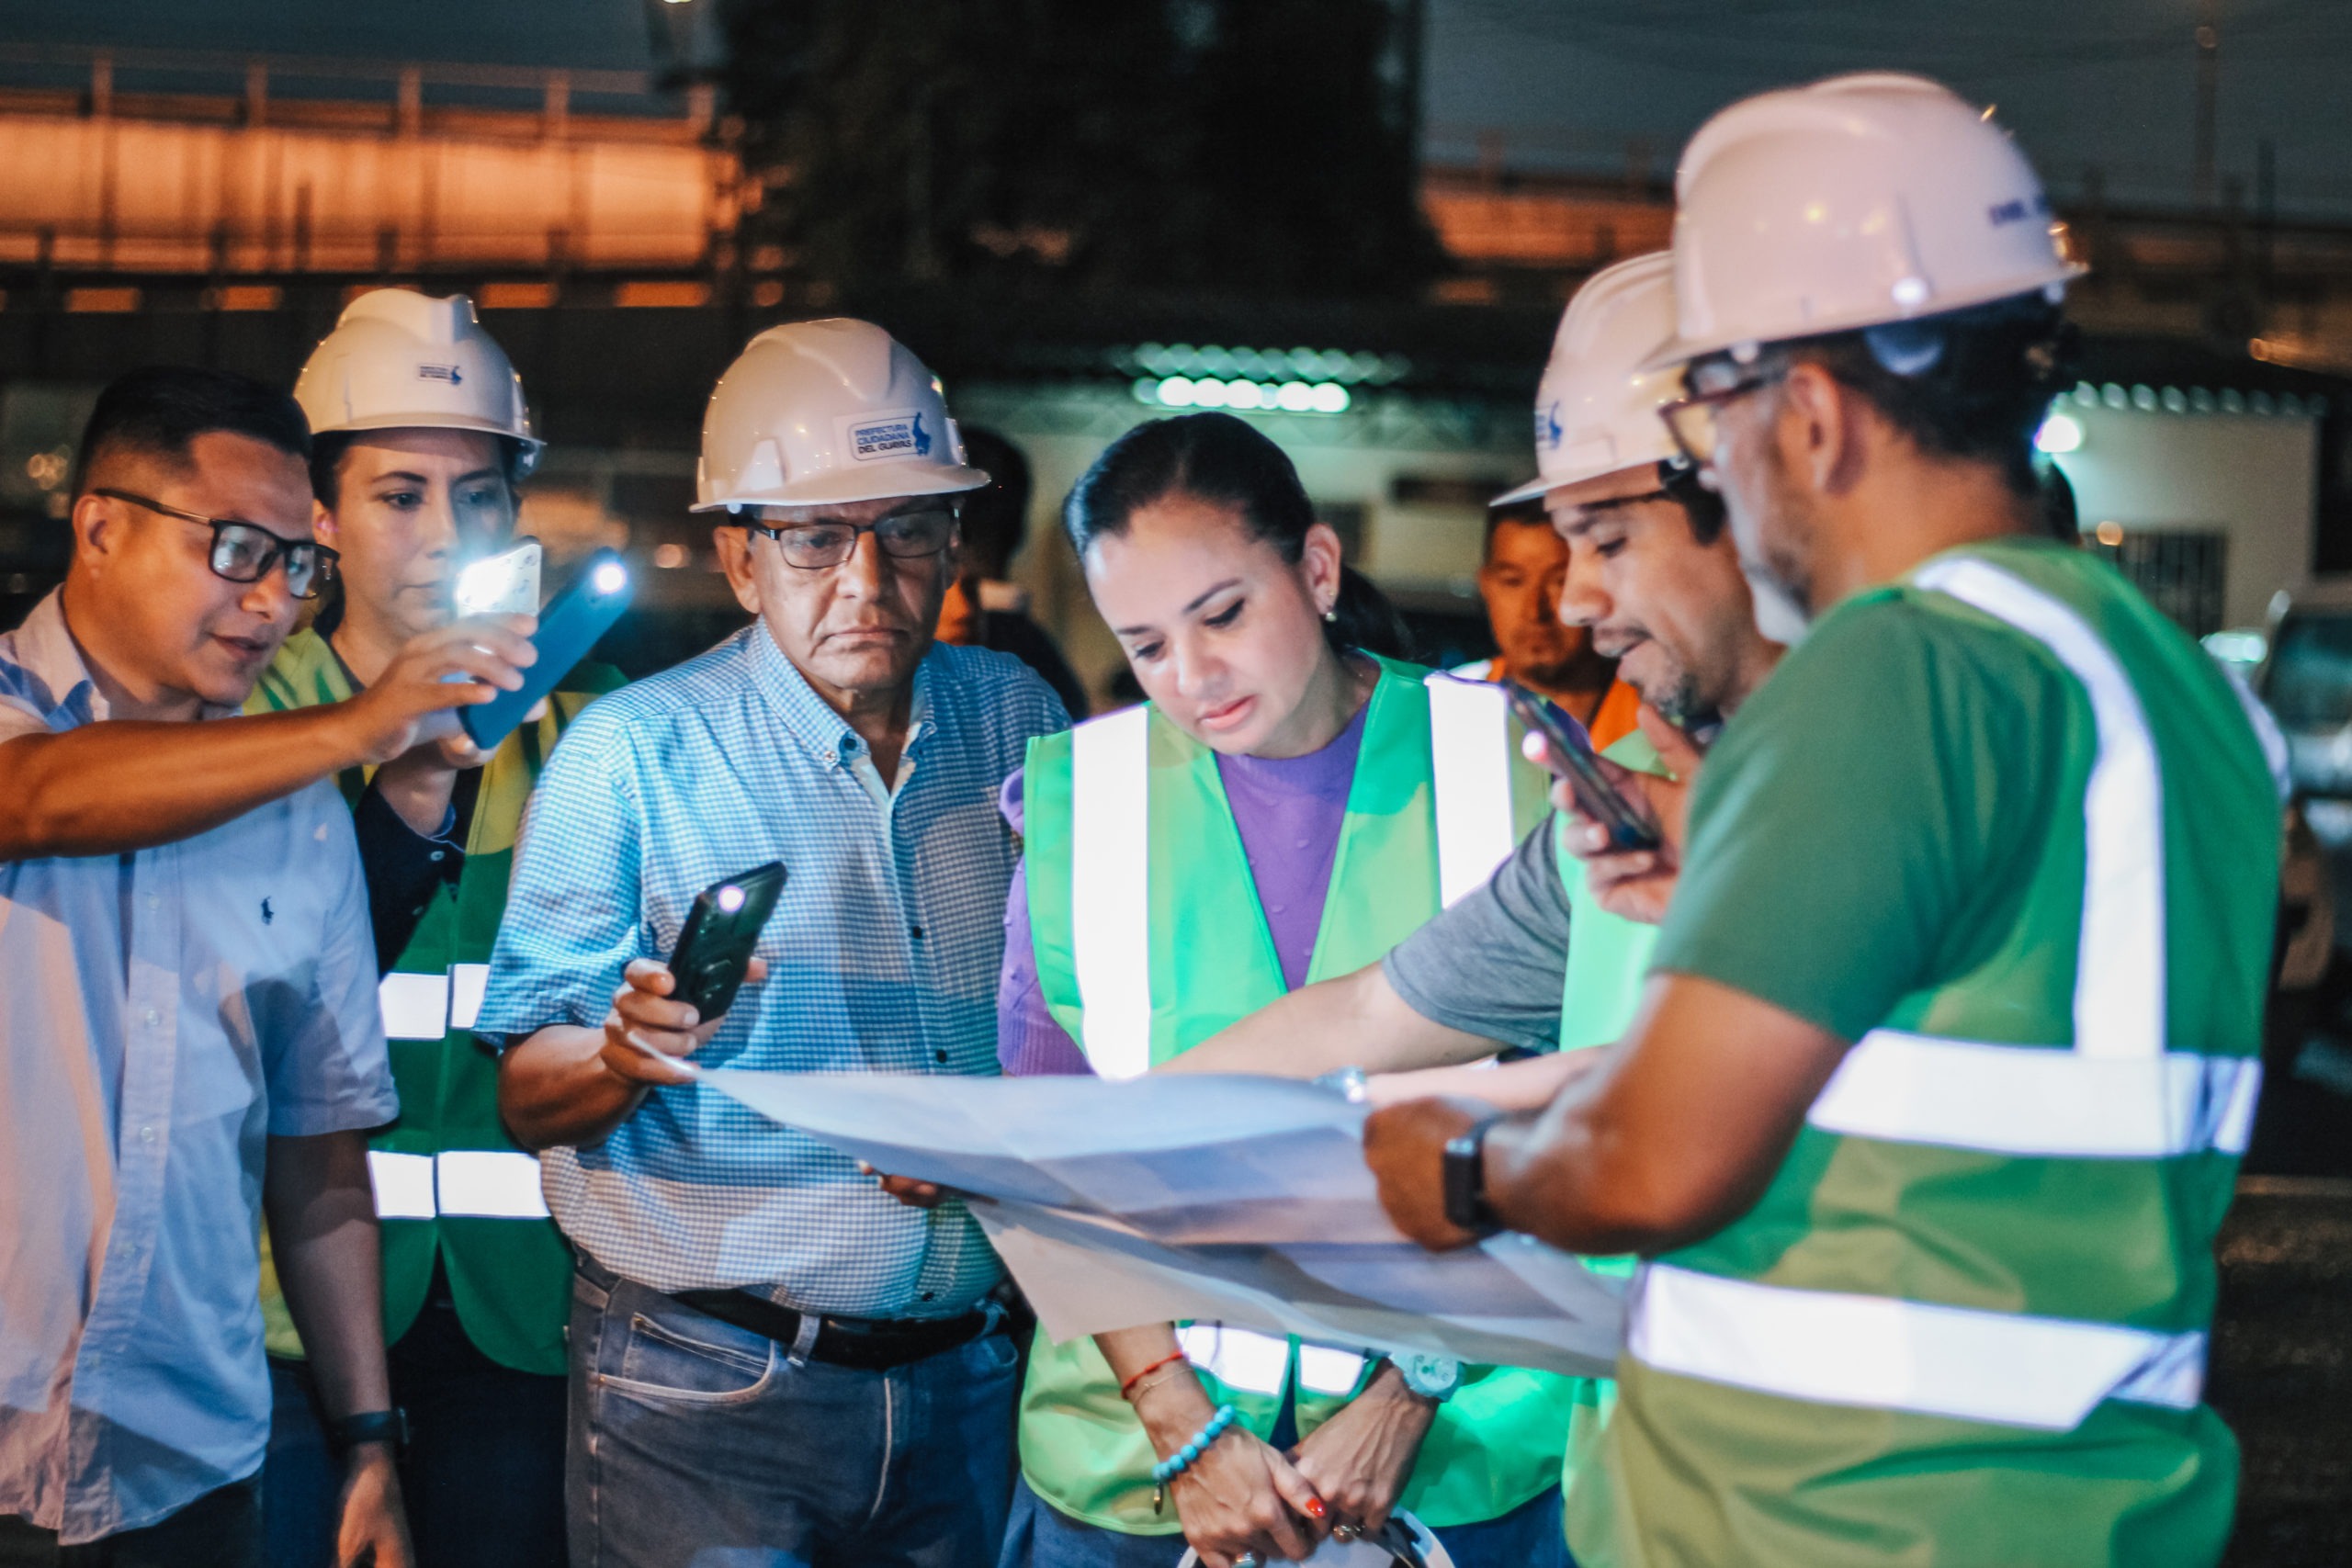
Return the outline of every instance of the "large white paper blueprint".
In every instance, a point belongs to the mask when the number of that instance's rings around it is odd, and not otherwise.
[[[946,1184],[976,1197],[973,1209],[1056,1339],[1174,1318],[1213,1319],[1325,1341],[1596,1375],[1608,1373],[1622,1334],[1621,1282],[1592,1273],[1569,1256],[1521,1237],[1498,1237],[1481,1247],[1433,1258],[1405,1239],[1385,1219],[1360,1150],[1364,1108],[1315,1085],[1254,1077],[1179,1076],[1111,1083],[1089,1077],[985,1078],[715,1070],[701,1075],[707,1085],[883,1170]]]

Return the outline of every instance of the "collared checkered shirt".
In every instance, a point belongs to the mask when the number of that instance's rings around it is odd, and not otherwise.
[[[998,785],[1023,762],[1027,740],[1069,723],[1052,691],[1014,658],[983,649],[934,646],[917,671],[910,735],[894,788],[885,791],[862,742],[755,624],[702,656],[596,701],[574,722],[550,757],[528,812],[477,1031],[514,1041],[550,1024],[599,1027],[631,958],[669,955],[698,891],[773,860],[785,863],[787,883],[758,946],[770,977],[743,990],[697,1062],[752,1069],[994,1075],[994,1006],[1004,907],[1018,846],[995,807]],[[960,1202],[918,1211],[890,1200],[845,1156],[701,1085],[658,1089],[599,1145],[549,1150],[543,1160],[548,1206],[567,1235],[612,1270],[663,1291],[743,1286],[803,1310],[875,1317],[955,1315],[996,1284],[1001,1267]]]

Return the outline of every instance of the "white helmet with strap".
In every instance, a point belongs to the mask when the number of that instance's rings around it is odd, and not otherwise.
[[[378,288],[360,295],[345,308],[334,329],[311,351],[293,391],[315,434],[407,428],[458,429],[493,434],[517,444],[519,472],[527,472],[544,445],[534,436],[518,377],[503,349],[482,328],[468,296],[432,297],[405,288]]]
[[[940,383],[914,355],[880,328],[864,321],[835,318],[778,325],[756,335],[721,378],[709,400],[703,433],[695,511],[859,502],[972,491],[989,484],[989,475],[966,464],[960,435],[948,416]]]
[[[1533,499],[1554,489],[1630,468],[1679,458],[1679,451],[1657,411],[1660,404],[1681,395],[1678,369],[1643,367],[1676,328],[1671,256],[1662,251],[1622,261],[1595,274],[1574,294],[1563,315],[1536,399],[1534,424],[1539,479],[1495,499],[1496,506]]]
[[[2037,175],[2007,131],[1943,85],[1916,75],[1871,72],[1754,96],[1720,111],[1692,137],[1679,165],[1672,256],[1679,333],[1650,362],[1673,365],[1724,350],[1744,360],[1765,344],[1910,321],[2043,290],[2054,302],[2065,283],[2082,274]]]

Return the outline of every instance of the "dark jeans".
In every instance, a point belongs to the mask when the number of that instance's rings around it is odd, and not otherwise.
[[[1019,1483],[1000,1568],[1177,1568],[1189,1548],[1182,1535],[1138,1536],[1110,1530],[1066,1517],[1036,1495],[1024,1481]],[[1576,1568],[1563,1540],[1562,1493],[1555,1487],[1495,1520],[1434,1530],[1457,1568]]]
[[[1017,1348],[1001,1330],[899,1369],[877,1372],[790,1358],[786,1346],[710,1317],[584,1260],[575,1282],[571,1331],[572,1392],[569,1492],[572,1562],[582,1568],[994,1568],[1012,1484],[1012,1406],[1017,1390]]]
[[[565,1568],[564,1473],[566,1379],[515,1371],[487,1358],[468,1338],[438,1279],[416,1321],[389,1354],[394,1400],[408,1415],[411,1440],[401,1461],[401,1488],[420,1568]],[[272,1359],[275,1412],[265,1480],[271,1568],[328,1568],[332,1563],[342,1467],[326,1445],[306,1364]]]
[[[265,1568],[258,1476],[210,1492],[156,1524],[74,1546],[60,1546],[56,1532],[40,1529],[17,1516],[0,1516],[0,1568]]]

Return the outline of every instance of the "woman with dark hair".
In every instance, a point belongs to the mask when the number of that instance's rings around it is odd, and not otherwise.
[[[1025,866],[1011,895],[1000,1006],[1000,1052],[1008,1073],[1140,1074],[1302,984],[1368,964],[1490,872],[1542,812],[1543,777],[1516,756],[1498,692],[1400,663],[1404,627],[1374,587],[1348,567],[1279,446],[1238,417],[1202,412],[1143,424],[1110,446],[1068,498],[1065,522],[1097,606],[1119,638],[1147,703],[1031,743],[1025,771],[1006,785],[1006,813],[1024,832]],[[1305,1555],[1321,1537],[1374,1531],[1398,1508],[1433,1527],[1460,1567],[1563,1563],[1557,1483],[1569,1414],[1569,1383],[1548,1374],[1371,1353],[1199,1323],[1147,1326],[1035,1349],[1023,1401],[1021,1485],[1004,1568],[1174,1568],[1190,1540],[1208,1566]]]

